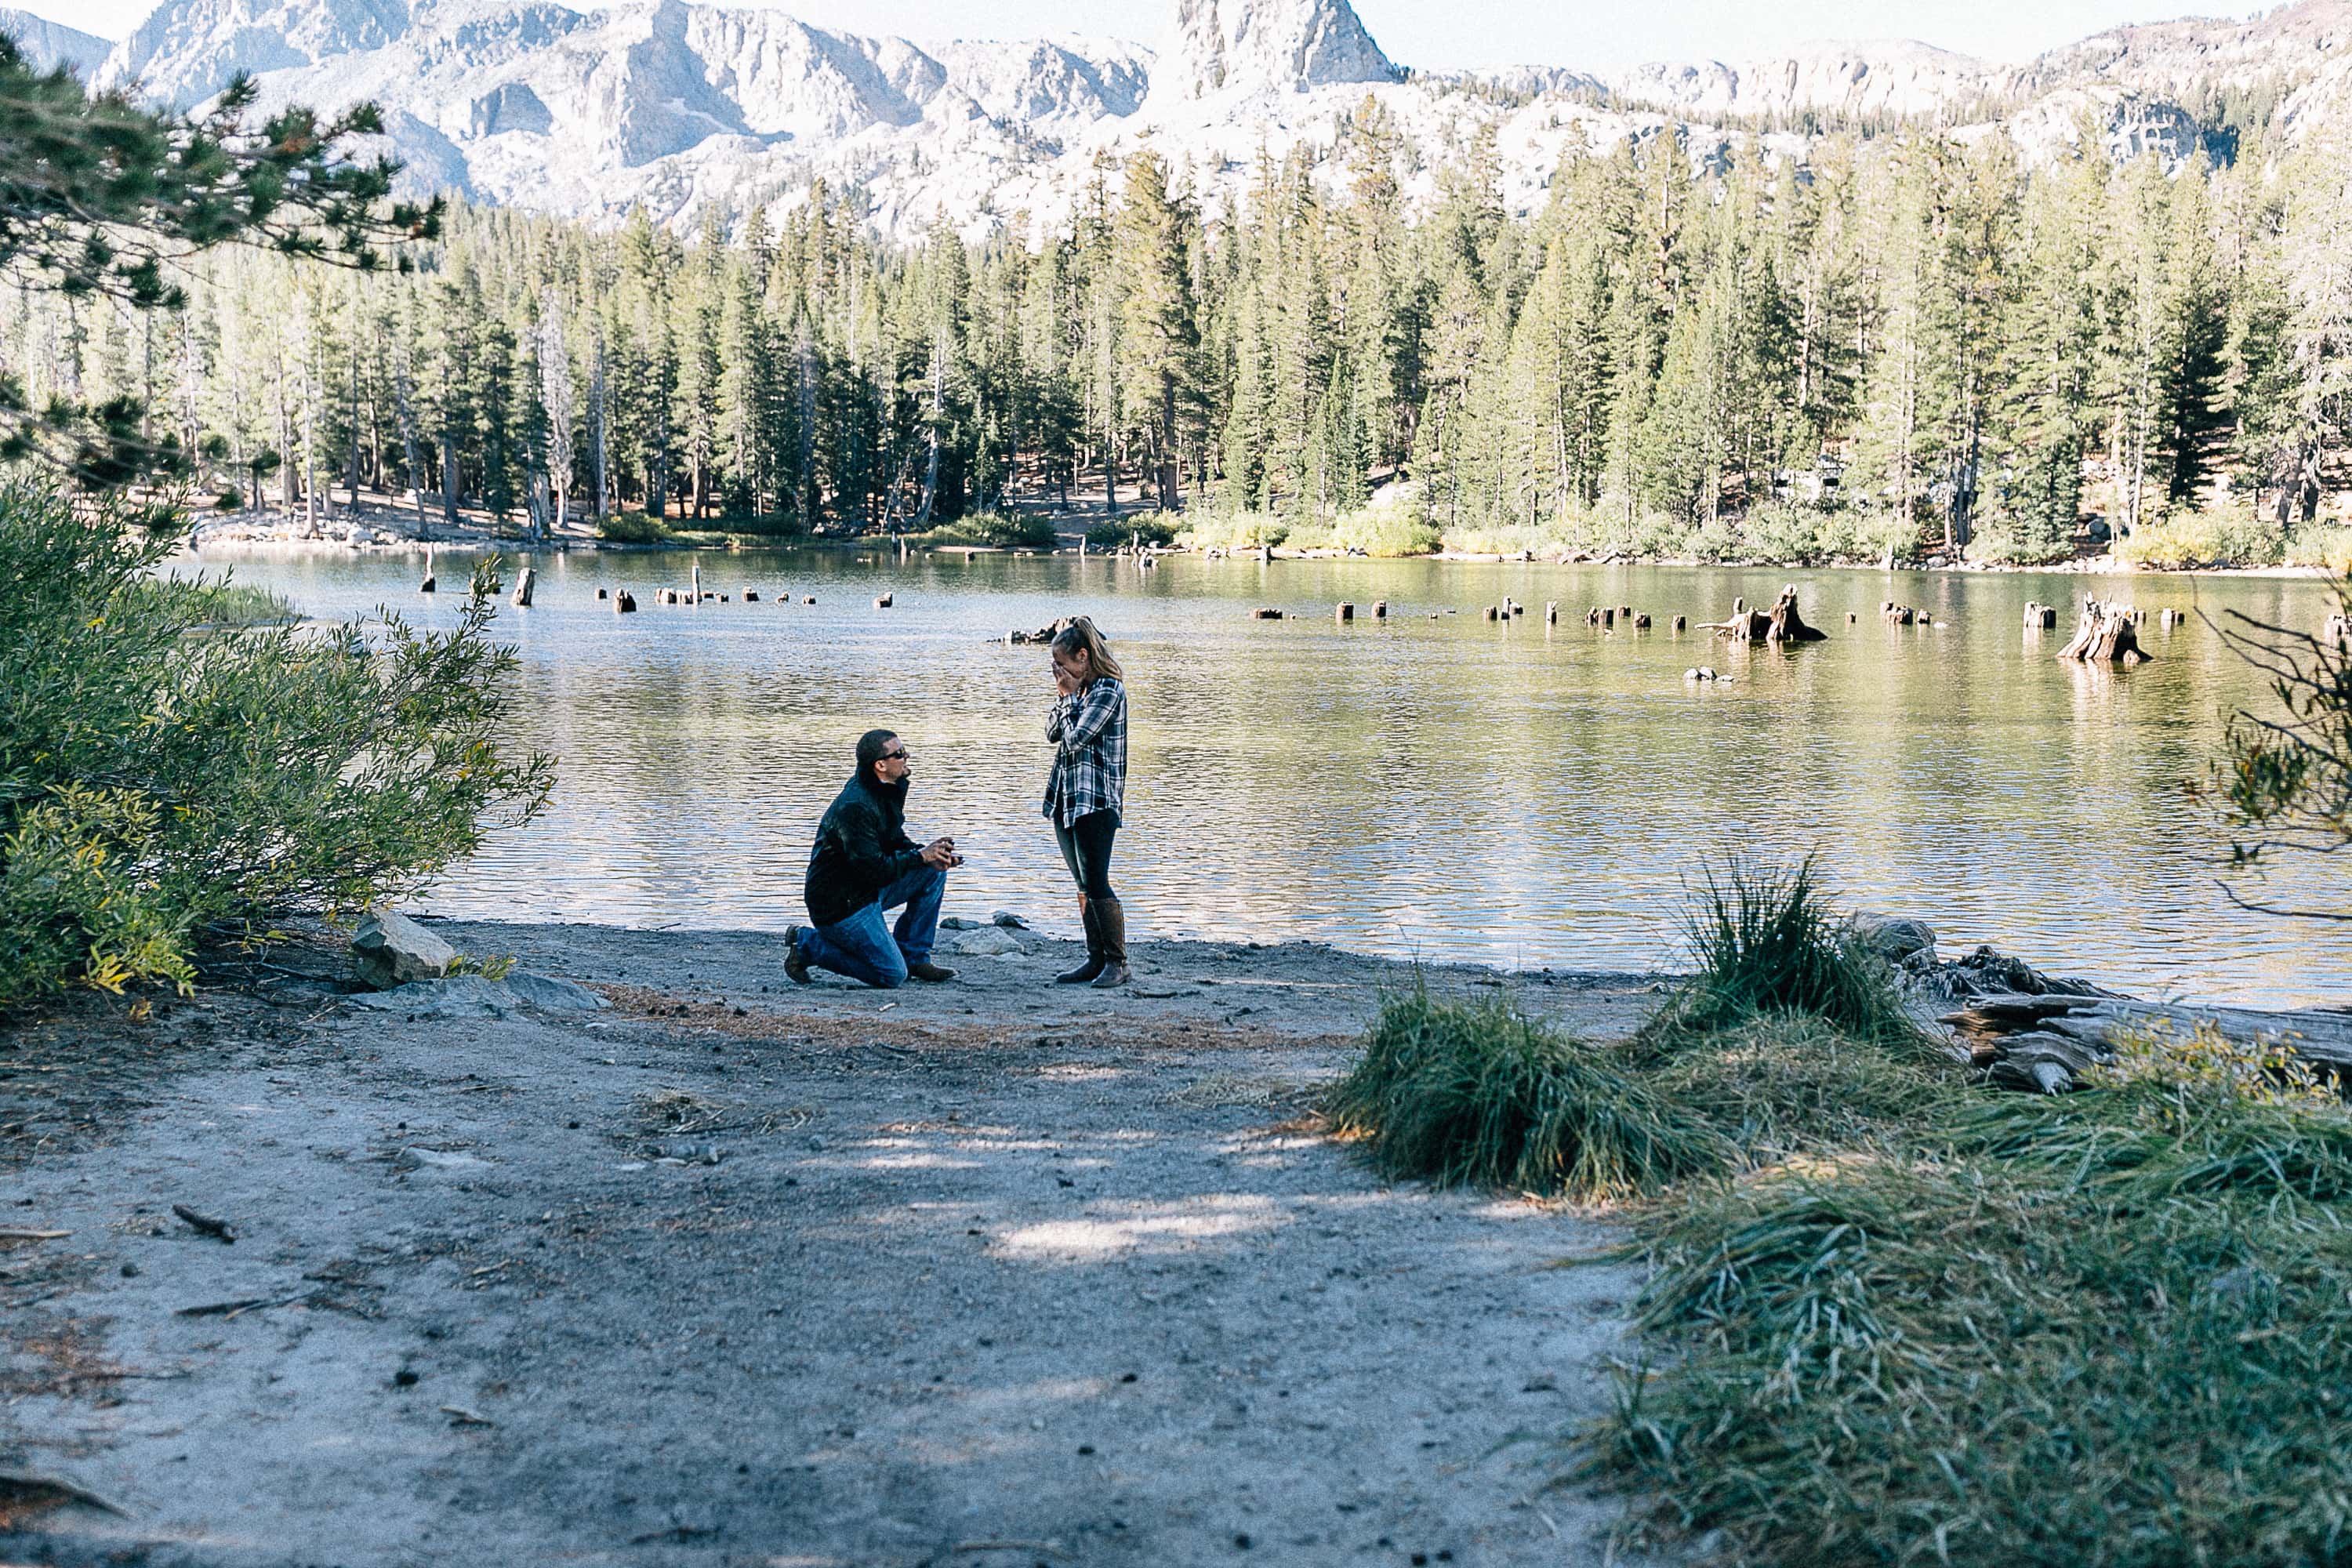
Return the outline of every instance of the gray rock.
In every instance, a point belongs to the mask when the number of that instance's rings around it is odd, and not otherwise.
[[[961,956],[973,957],[997,956],[1023,952],[1024,944],[1007,930],[988,928],[960,933],[951,939],[942,941],[940,945]]]
[[[517,970],[509,973],[502,984],[523,1003],[544,1011],[593,1011],[605,1008],[610,1005],[604,998],[572,982]]]
[[[946,916],[939,922],[940,929],[954,931],[967,931],[980,929],[980,922],[960,916]]]
[[[381,991],[415,982],[445,977],[460,956],[449,943],[417,922],[387,910],[362,918],[354,932],[351,945],[354,973],[362,983]]]
[[[355,1005],[377,1010],[425,1017],[503,1017],[521,1007],[524,1000],[503,982],[492,982],[478,975],[463,975],[444,979],[417,981],[385,991],[358,994],[348,999]]]
[[[992,920],[996,926],[1009,929],[1023,930],[1028,929],[1025,921],[1019,914],[1007,910],[999,910],[993,912]]]
[[[1863,911],[1854,913],[1849,923],[1853,935],[1864,947],[1892,963],[1902,963],[1916,954],[1925,953],[1927,962],[1934,962],[1937,937],[1933,927],[1918,919]]]

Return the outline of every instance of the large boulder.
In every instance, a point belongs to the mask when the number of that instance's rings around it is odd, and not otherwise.
[[[408,983],[447,976],[461,956],[447,942],[420,924],[396,913],[385,912],[366,916],[358,925],[351,942],[354,973],[364,984],[376,990],[387,990]]]
[[[1917,956],[1916,963],[1935,963],[1937,936],[1933,927],[1918,919],[1859,911],[1851,917],[1850,928],[1855,940],[1865,949],[1893,963],[1903,963]]]

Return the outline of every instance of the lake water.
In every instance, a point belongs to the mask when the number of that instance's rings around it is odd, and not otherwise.
[[[442,881],[424,907],[458,916],[777,930],[798,920],[806,846],[863,730],[897,728],[917,755],[910,827],[954,834],[969,862],[950,884],[950,913],[1016,909],[1049,931],[1076,927],[1070,890],[1038,804],[1050,757],[1042,729],[1053,694],[1043,648],[1003,645],[1003,633],[1084,612],[1108,630],[1129,671],[1133,772],[1114,872],[1139,934],[1328,941],[1363,951],[1528,967],[1637,968],[1677,963],[1684,879],[1733,847],[1788,857],[1811,850],[1851,903],[1931,920],[1949,953],[1983,940],[2045,967],[2150,994],[2275,1003],[2344,1000],[2352,989],[2352,930],[2242,913],[2216,885],[2223,834],[2189,790],[2213,759],[2227,714],[2264,696],[2207,625],[2143,632],[2155,662],[2124,672],[2061,665],[2052,656],[2067,633],[2022,634],[2026,601],[2069,604],[2086,584],[2152,609],[2233,610],[2317,629],[2328,590],[2307,581],[1391,563],[1169,560],[1153,571],[1106,557],[917,556],[806,552],[543,554],[536,608],[500,614],[522,657],[523,738],[561,757],[552,809]],[[455,618],[467,563],[444,552],[438,596],[415,594],[422,557],[211,549],[200,564],[283,591],[309,614],[342,617],[387,605],[425,626]],[[1667,625],[1721,618],[1736,595],[1767,603],[1786,581],[1832,641],[1790,650],[1736,648]],[[1657,629],[1600,634],[1581,619],[1590,605],[1636,605]],[[656,606],[695,563],[726,605]],[[2272,896],[2330,902],[2329,887],[2313,871],[2273,879]],[[1933,628],[1889,628],[1875,615],[1885,598],[1929,611]],[[617,617],[596,588],[631,588],[642,611]],[[1483,620],[1507,594],[1531,607],[1517,621]],[[1728,685],[1685,680],[1702,663],[1731,676]]]

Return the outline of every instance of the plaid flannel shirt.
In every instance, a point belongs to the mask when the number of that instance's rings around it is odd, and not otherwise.
[[[1058,745],[1045,799],[1044,815],[1064,828],[1094,811],[1121,809],[1128,757],[1127,709],[1123,682],[1108,677],[1093,679],[1082,692],[1057,699],[1047,723],[1046,736]]]

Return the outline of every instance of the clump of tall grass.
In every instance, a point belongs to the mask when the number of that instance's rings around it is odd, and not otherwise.
[[[1706,864],[1685,912],[1685,935],[1697,970],[1643,1031],[1643,1044],[1654,1047],[1779,1013],[1814,1016],[1853,1038],[1883,1044],[1920,1045],[1921,1030],[1906,1007],[1893,967],[1858,940],[1846,918],[1834,910],[1809,857],[1790,866],[1734,855],[1720,865]]]
[[[1927,1117],[1909,1153],[1894,1140],[1861,1158],[1791,1163],[1730,1187],[1699,1187],[1647,1222],[1654,1274],[1642,1318],[1672,1363],[1624,1380],[1596,1461],[1659,1499],[1683,1527],[1727,1530],[1751,1562],[2144,1567],[2179,1563],[2301,1564],[2340,1561],[2352,1521],[2343,1480],[2352,1463],[2352,1116],[2334,1100],[2169,1042],[2129,1043],[2104,1086],[2063,1097],[1995,1096]]]
[[[1883,1045],[1853,1039],[1822,1020],[1801,1013],[1760,1014],[1681,1046],[1654,1066],[1654,1085],[1668,1100],[1705,1118],[1753,1164],[1798,1154],[1906,1142],[1965,1089],[1958,1073],[1916,1051],[1889,1051]]]
[[[1419,988],[1386,1000],[1367,1037],[1365,1055],[1326,1100],[1326,1110],[1336,1132],[1362,1139],[1371,1162],[1387,1175],[1597,1200],[1654,1193],[1672,1183],[1720,1171],[1727,1153],[1719,1139],[1692,1115],[1612,1063],[1604,1051],[1564,1035],[1505,997],[1450,1002]]]

